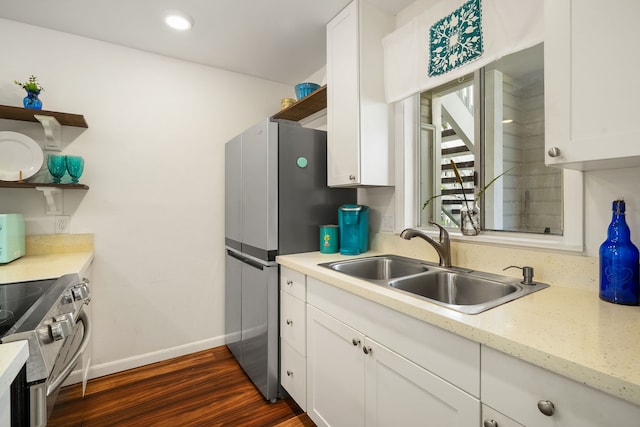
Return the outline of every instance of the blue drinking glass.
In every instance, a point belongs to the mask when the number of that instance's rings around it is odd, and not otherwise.
[[[53,178],[53,183],[60,183],[62,178],[67,170],[65,156],[59,155],[47,154],[47,166],[49,171]]]
[[[72,179],[72,183],[78,183],[79,179],[83,173],[84,167],[84,159],[79,156],[72,156],[66,155],[66,169],[71,177]]]

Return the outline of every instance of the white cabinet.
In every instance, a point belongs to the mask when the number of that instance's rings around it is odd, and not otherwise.
[[[414,325],[408,317],[308,277],[307,282],[307,384],[308,390],[307,411],[312,420],[319,426],[350,426],[431,425],[472,426],[480,424],[480,404],[477,398],[434,373],[424,366],[431,359],[457,358],[447,346],[447,339],[430,341],[435,332],[430,325]],[[465,357],[478,353],[479,346],[450,334],[454,340],[459,340],[468,351]],[[470,380],[473,385],[479,377],[479,359],[465,373],[475,370],[475,379]],[[399,333],[410,340],[422,341],[415,345],[392,338]],[[431,354],[423,342],[428,342],[437,355]],[[394,325],[404,325],[404,331],[396,330]],[[444,374],[459,375],[453,371],[443,370]],[[438,369],[443,365],[436,360],[433,364]]]
[[[604,426],[635,427],[640,423],[640,407],[523,361],[482,345],[482,386],[482,402],[522,425],[541,427],[600,427]],[[545,415],[544,410],[550,415]]]
[[[482,406],[482,427],[524,427],[522,424],[518,423],[510,418],[490,407],[484,404]]]
[[[281,266],[280,295],[280,308],[281,380],[281,385],[298,404],[302,409],[306,411],[306,296],[306,275]]]
[[[355,0],[327,24],[327,102],[328,186],[383,186],[392,185],[392,153],[390,149],[389,124],[389,110],[384,97],[382,37],[394,30],[394,18],[363,0]]]
[[[636,72],[640,66],[640,58],[635,53],[637,49],[637,18],[640,14],[640,2],[624,0],[601,2],[574,0],[545,0],[545,128],[546,163],[573,169],[584,170],[640,166],[640,125],[638,103],[640,96],[640,85],[636,84]]]
[[[307,411],[311,419],[319,426],[344,426],[355,427],[364,426],[364,359],[361,348],[365,337],[352,328],[309,305],[308,310],[308,382],[308,402]]]

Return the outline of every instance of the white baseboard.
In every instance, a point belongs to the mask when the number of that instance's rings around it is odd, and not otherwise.
[[[91,379],[139,367],[177,357],[220,346],[225,344],[225,335],[217,337],[211,338],[182,345],[128,358],[106,363],[95,365],[89,367],[88,378]],[[68,385],[78,383],[82,381],[82,370],[76,370],[70,374],[69,378],[65,381],[64,385]]]

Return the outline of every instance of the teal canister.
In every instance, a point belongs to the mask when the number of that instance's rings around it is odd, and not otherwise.
[[[337,253],[339,249],[339,225],[321,225],[320,228],[320,253]]]
[[[338,213],[340,234],[340,253],[343,255],[356,255],[367,252],[368,248],[369,218],[369,209],[366,205],[346,204],[339,207]]]

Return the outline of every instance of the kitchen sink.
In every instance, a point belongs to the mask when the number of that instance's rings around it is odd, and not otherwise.
[[[529,285],[522,284],[520,279],[470,270],[465,270],[454,267],[447,268],[423,261],[392,255],[382,255],[328,263],[323,263],[318,265],[355,277],[404,293],[465,314],[477,314],[497,306],[514,300],[548,287],[547,284],[535,282]]]
[[[415,260],[389,255],[377,257],[370,257],[324,264],[323,265],[340,272],[353,276],[365,279],[374,280],[386,280],[408,276],[428,271],[427,265]]]

